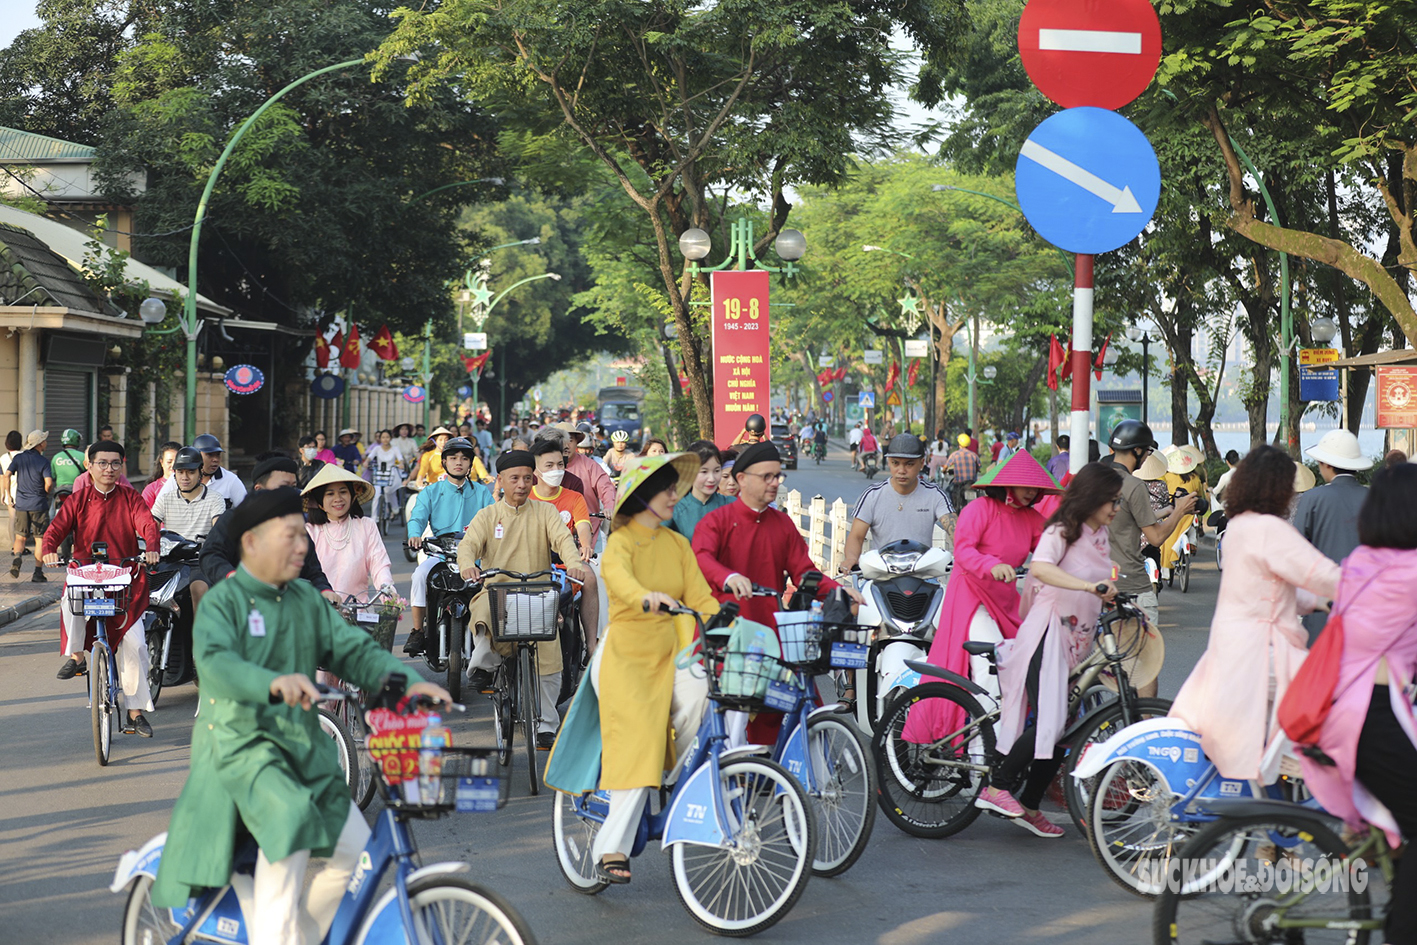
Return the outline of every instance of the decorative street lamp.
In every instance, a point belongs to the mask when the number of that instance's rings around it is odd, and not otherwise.
[[[1126,334],[1129,340],[1135,343],[1139,342],[1142,346],[1143,356],[1142,385],[1142,423],[1148,423],[1149,353],[1149,345],[1152,340],[1148,332],[1136,324],[1126,328]]]
[[[753,230],[751,221],[744,217],[731,224],[729,253],[722,263],[712,267],[702,266],[698,263],[708,255],[712,247],[711,237],[707,232],[697,227],[686,230],[679,238],[680,253],[690,261],[689,271],[693,274],[720,271],[731,267],[741,270],[755,268],[771,272],[780,272],[789,277],[797,275],[798,268],[795,264],[806,252],[806,240],[802,233],[794,228],[781,231],[774,241],[774,251],[787,265],[777,268],[759,261],[753,253]]]
[[[1312,320],[1310,324],[1310,334],[1314,341],[1323,345],[1330,345],[1338,333],[1338,327],[1332,318],[1325,316],[1321,316]]]

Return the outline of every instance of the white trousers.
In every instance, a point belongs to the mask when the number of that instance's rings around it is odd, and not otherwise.
[[[263,851],[259,853],[254,876],[254,914],[249,920],[250,945],[316,945],[324,939],[370,835],[370,830],[358,808],[352,804],[332,855],[314,875],[307,892],[301,897],[311,851],[297,851],[274,863],[270,862]]]
[[[642,812],[652,789],[648,786],[638,788],[610,790],[609,812],[606,820],[597,833],[593,844],[592,855],[597,862],[607,854],[618,853],[629,857]],[[681,758],[688,749],[697,733],[708,699],[707,683],[702,674],[702,664],[696,662],[684,669],[676,669],[671,705],[671,719],[673,727],[676,757]],[[601,646],[597,648],[590,665],[591,681],[598,696],[601,692],[600,677],[601,656],[605,649]]]
[[[968,638],[971,642],[984,641],[996,644],[1003,641],[1002,633],[996,622],[984,607],[980,605],[971,619]],[[1001,698],[998,676],[990,672],[990,660],[984,656],[970,656],[970,673],[973,681],[990,693],[991,696],[997,703]]]
[[[429,555],[417,567],[412,575],[409,600],[411,606],[422,608],[427,606],[427,578],[430,571],[437,565],[442,563],[442,559]]]
[[[124,695],[125,709],[149,712],[154,710],[148,679],[150,664],[143,625],[139,621],[125,633],[115,653],[119,684]],[[67,601],[60,606],[61,624],[61,647],[66,654],[75,659],[82,659],[86,630],[86,618],[81,614],[71,613]]]

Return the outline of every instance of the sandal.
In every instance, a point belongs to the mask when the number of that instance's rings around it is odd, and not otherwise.
[[[631,880],[631,874],[628,857],[618,854],[607,854],[596,865],[596,873],[601,880],[611,884],[628,884]]]

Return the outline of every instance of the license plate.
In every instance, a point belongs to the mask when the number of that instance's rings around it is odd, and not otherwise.
[[[769,684],[764,699],[765,705],[769,708],[784,712],[792,710],[797,704],[799,697],[799,690],[791,685],[774,679]]]
[[[459,777],[455,795],[455,808],[457,812],[489,812],[497,810],[500,792],[498,779],[490,777]]]
[[[831,647],[831,654],[830,665],[835,668],[865,668],[867,664],[868,647],[866,645],[838,642],[834,642]]]
[[[378,623],[380,619],[380,615],[377,611],[362,609],[356,610],[356,622],[361,623]]]
[[[84,600],[83,608],[85,616],[114,616],[117,612],[115,599],[108,599],[92,598]]]

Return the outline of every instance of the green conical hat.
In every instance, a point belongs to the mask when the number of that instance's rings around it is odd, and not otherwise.
[[[688,452],[637,458],[630,461],[620,475],[618,492],[612,516],[612,528],[624,524],[631,516],[620,511],[627,499],[654,473],[667,464],[672,464],[678,473],[677,491],[680,498],[689,492],[702,464],[697,454]]]

